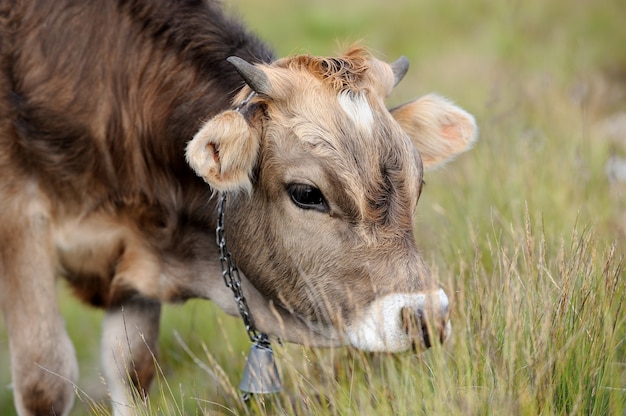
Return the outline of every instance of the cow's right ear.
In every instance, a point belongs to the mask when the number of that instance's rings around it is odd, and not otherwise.
[[[186,150],[186,158],[192,169],[214,189],[220,191],[237,191],[244,190],[249,193],[252,188],[250,177],[257,160],[260,143],[259,132],[251,126],[240,112],[228,110],[219,114],[204,124],[200,130],[188,144]]]
[[[409,103],[405,104],[390,111],[392,115],[409,136],[420,153],[426,169],[431,169],[441,165],[461,153],[471,148],[477,138],[477,126],[473,116],[444,98],[431,94]]]

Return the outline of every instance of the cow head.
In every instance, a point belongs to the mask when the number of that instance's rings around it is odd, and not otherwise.
[[[353,48],[344,57],[330,58],[298,56],[256,66],[236,58],[229,58],[247,84],[235,100],[236,109],[225,111],[206,122],[187,147],[187,159],[196,173],[218,192],[230,192],[226,229],[234,259],[252,285],[269,301],[300,319],[315,333],[370,351],[396,351],[428,347],[432,339],[446,340],[450,333],[448,298],[423,261],[416,244],[412,217],[422,190],[424,169],[435,167],[469,148],[477,137],[474,117],[441,97],[430,95],[388,111],[384,101],[408,68],[405,58],[390,65],[369,56],[363,49]]]

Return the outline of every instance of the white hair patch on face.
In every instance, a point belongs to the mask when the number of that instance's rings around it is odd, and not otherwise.
[[[337,95],[339,103],[342,108],[358,127],[369,130],[372,126],[374,121],[373,113],[364,93],[355,93],[348,91],[343,91]]]

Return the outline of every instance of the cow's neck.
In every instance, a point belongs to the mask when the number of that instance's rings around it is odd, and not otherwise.
[[[233,296],[249,337],[253,344],[248,358],[244,375],[239,387],[245,394],[250,393],[274,393],[281,390],[282,384],[278,374],[274,360],[269,336],[263,332],[258,331],[255,325],[253,317],[242,290],[241,279],[238,269],[227,246],[224,223],[226,197],[228,193],[222,192],[217,207],[216,240],[219,248],[221,269],[225,285],[233,291]]]

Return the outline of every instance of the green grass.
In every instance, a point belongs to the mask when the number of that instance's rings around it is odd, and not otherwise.
[[[366,354],[349,349],[317,350],[291,345],[277,346],[278,364],[286,386],[281,394],[240,403],[237,390],[249,346],[241,321],[224,315],[208,302],[197,301],[165,308],[160,346],[160,375],[152,387],[150,401],[138,409],[138,415],[226,414],[451,415],[626,415],[626,299],[624,198],[626,185],[609,185],[603,167],[610,154],[626,151],[610,144],[597,126],[607,116],[626,109],[626,3],[620,0],[499,2],[494,0],[455,2],[401,0],[387,1],[268,1],[236,0],[226,6],[236,8],[248,24],[283,55],[300,52],[330,54],[358,39],[389,61],[406,54],[413,66],[391,99],[393,105],[432,91],[448,96],[477,116],[481,139],[474,149],[446,167],[426,175],[427,184],[416,217],[416,233],[425,257],[452,297],[453,336],[450,342],[420,355]],[[81,394],[72,415],[106,414],[105,388],[99,380],[98,357],[100,311],[88,311],[63,293],[62,307],[81,362]],[[0,327],[0,414],[12,414],[6,337]]]

